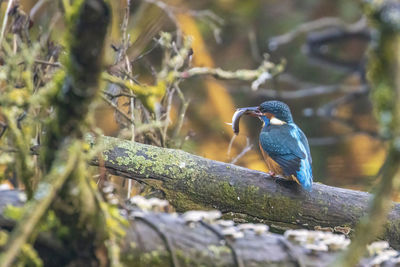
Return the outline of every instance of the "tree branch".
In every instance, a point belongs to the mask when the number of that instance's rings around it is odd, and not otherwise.
[[[115,174],[151,185],[165,193],[165,197],[173,204],[178,211],[184,211],[196,209],[217,209],[224,213],[225,217],[234,219],[238,221],[245,221],[266,223],[276,230],[284,230],[292,228],[305,228],[312,229],[322,227],[329,227],[338,232],[347,232],[351,230],[362,216],[366,214],[371,194],[363,192],[327,186],[319,183],[314,183],[312,192],[307,192],[303,190],[296,184],[272,178],[266,173],[252,170],[221,162],[210,160],[178,150],[156,147],[109,137],[103,137],[96,141],[104,146],[104,167]],[[388,241],[395,248],[400,248],[400,204],[394,203],[385,227],[385,232],[381,237]],[[98,165],[98,161],[94,160],[91,164]]]

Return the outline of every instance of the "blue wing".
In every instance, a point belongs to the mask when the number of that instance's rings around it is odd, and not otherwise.
[[[305,135],[302,131],[301,129],[296,126],[296,127],[298,131],[300,136],[300,140],[302,144],[304,144],[308,158],[310,162],[311,163],[312,163],[312,159],[311,155],[308,141]]]
[[[300,140],[299,145],[301,149],[302,150],[306,152],[306,158],[302,160],[301,161],[300,170],[297,174],[297,178],[300,182],[304,188],[310,191],[312,186],[313,179],[312,168],[312,160],[309,147],[308,141],[302,130],[295,125],[294,124],[294,129],[291,133],[296,139]]]
[[[270,125],[262,130],[260,137],[260,142],[261,146],[275,162],[279,164],[286,176],[294,175],[305,189],[310,190],[312,185],[312,179],[311,158],[307,139],[302,131],[294,124],[286,124],[282,125]]]

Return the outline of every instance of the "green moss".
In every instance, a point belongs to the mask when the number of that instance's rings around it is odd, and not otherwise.
[[[220,182],[216,184],[215,189],[215,195],[220,196],[218,197],[228,202],[227,203],[229,206],[229,202],[235,201],[236,203],[238,196],[238,195],[234,187],[232,186],[227,182]],[[235,200],[236,198],[236,202]]]
[[[295,221],[294,214],[301,213],[303,208],[301,203],[288,197],[265,194],[261,192],[258,186],[235,181],[219,172],[215,177],[210,173],[209,169],[214,168],[209,161],[194,157],[182,151],[159,148],[108,137],[103,137],[101,141],[106,149],[105,154],[109,159],[115,157],[118,164],[134,174],[140,174],[148,184],[163,191],[170,202],[179,211],[184,211],[196,209],[207,209],[234,210],[238,213],[244,213],[256,217],[261,220],[267,218],[271,221],[282,221],[291,222]],[[234,176],[237,168],[230,168]]]
[[[232,250],[225,246],[210,245],[205,250],[194,253],[194,251],[188,253],[179,249],[175,250],[175,254],[178,260],[181,265],[186,266],[209,266],[211,257],[213,259],[212,266],[226,266],[226,261],[225,263],[222,259],[223,254],[232,255]],[[214,254],[214,257],[211,256],[210,253]]]
[[[207,249],[213,253],[216,257],[220,257],[222,253],[223,254],[231,254],[232,252],[230,248],[226,246],[217,246],[213,244],[207,247]]]
[[[265,194],[265,213],[266,213],[265,217],[278,222],[280,221],[284,222],[285,221],[289,221],[289,219],[293,219],[294,214],[302,213],[303,208],[301,202],[295,201],[288,197],[282,196],[277,198],[276,195],[273,199],[269,196]],[[258,213],[253,213],[256,214]]]
[[[25,209],[22,207],[13,206],[9,204],[4,208],[3,214],[6,218],[17,221],[21,219],[24,213]]]
[[[61,238],[65,237],[69,235],[69,228],[61,224],[60,220],[59,219],[55,214],[53,210],[50,210],[39,224],[37,228],[38,229],[38,233],[44,232],[48,232],[53,231],[57,236]],[[7,205],[4,210],[4,211],[3,215],[7,218],[15,221],[19,221],[22,217],[24,213],[25,209],[24,207],[16,207],[11,205]]]
[[[195,167],[197,163],[187,158],[185,152],[174,151],[174,154],[168,149],[153,149],[149,146],[141,144],[118,140],[118,142],[114,142],[111,140],[106,141],[110,150],[106,150],[103,156],[109,160],[112,150],[118,150],[119,153],[115,163],[120,166],[127,166],[129,170],[137,172],[144,176],[147,174],[158,174],[162,173],[167,176],[177,178],[177,179],[184,178],[188,175],[194,174],[193,167]],[[185,168],[185,173],[180,169]]]
[[[183,251],[179,249],[175,250],[175,252],[177,259],[180,263],[184,263],[181,265],[186,266],[199,266],[199,263],[202,256],[200,255],[198,255],[191,257],[186,253]],[[218,265],[214,262],[213,265],[216,266]]]
[[[36,251],[33,248],[31,244],[27,243],[26,243],[22,245],[21,250],[14,263],[13,266],[20,267],[30,266],[35,267],[43,266],[43,263]],[[0,231],[0,248],[6,245],[8,241],[8,236],[9,238],[8,232],[4,231]]]
[[[328,209],[329,211],[328,207],[324,207],[323,210],[324,214],[327,215],[328,215]]]
[[[124,253],[122,254],[126,256],[121,259],[121,262],[126,266],[136,266],[140,267],[141,266],[146,267],[150,266],[159,267],[163,267],[167,265],[165,264],[170,262],[170,255],[164,250],[155,250],[148,252],[144,253],[137,251],[133,253]]]
[[[178,191],[172,189],[170,190],[163,186],[163,182],[158,180],[153,179],[149,179],[145,181],[147,182],[146,183],[154,188],[162,190],[166,196],[166,197],[173,206],[176,207],[178,212],[183,212],[189,210],[204,210],[210,208],[205,206],[195,202],[191,199],[185,194]]]
[[[24,244],[21,249],[21,253],[19,255],[17,259],[17,262],[15,266],[21,267],[25,266],[29,266],[36,267],[43,266],[43,263],[37,253],[30,244]]]
[[[145,263],[151,266],[160,266],[164,263],[163,262],[160,256],[160,252],[156,251],[152,251],[148,253],[144,253],[141,258]]]
[[[1,247],[7,244],[8,238],[8,233],[2,230],[0,232],[0,247]]]
[[[138,245],[134,242],[130,242],[129,246],[130,246],[131,249],[136,249]]]

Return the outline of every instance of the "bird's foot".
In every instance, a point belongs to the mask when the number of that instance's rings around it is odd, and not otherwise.
[[[272,177],[275,178],[277,178],[276,174],[274,172],[270,171],[268,171],[267,174]]]

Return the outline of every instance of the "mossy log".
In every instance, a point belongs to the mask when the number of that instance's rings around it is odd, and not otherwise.
[[[96,142],[103,145],[103,158],[94,160],[91,164],[103,166],[112,173],[148,184],[164,192],[166,197],[179,212],[196,209],[218,209],[223,213],[225,218],[231,218],[239,222],[257,222],[269,224],[272,229],[283,230],[297,228],[315,229],[319,227],[329,227],[336,231],[343,232],[352,229],[360,218],[367,213],[372,195],[368,193],[323,185],[318,183],[314,183],[312,192],[307,192],[294,183],[274,178],[265,173],[233,165],[204,158],[179,150],[162,148],[118,139],[110,137],[102,137]],[[389,215],[382,238],[388,241],[394,248],[400,248],[400,204],[393,202],[393,207]]]
[[[260,266],[329,266],[340,252],[334,250],[317,251],[315,247],[311,250],[303,244],[294,243],[283,236],[268,232],[256,232],[250,229],[240,230],[241,236],[234,238],[224,235],[223,226],[217,222],[190,222],[184,217],[166,213],[143,212],[138,210],[130,210],[129,215],[129,225],[125,228],[126,233],[121,249],[121,262],[126,266],[209,266],[247,266],[251,267]],[[71,261],[71,255],[65,253],[67,244],[62,243],[56,236],[42,231],[38,237],[34,245],[40,256],[43,260],[44,266],[63,266]],[[0,228],[11,230],[14,224],[12,220],[6,219],[3,214],[4,209],[7,205],[20,206],[24,203],[21,199],[21,192],[11,190],[0,192]],[[377,260],[377,256],[362,259],[359,266],[371,266],[372,262]],[[386,261],[384,266],[395,266],[394,257]],[[307,234],[313,235],[311,231]]]

